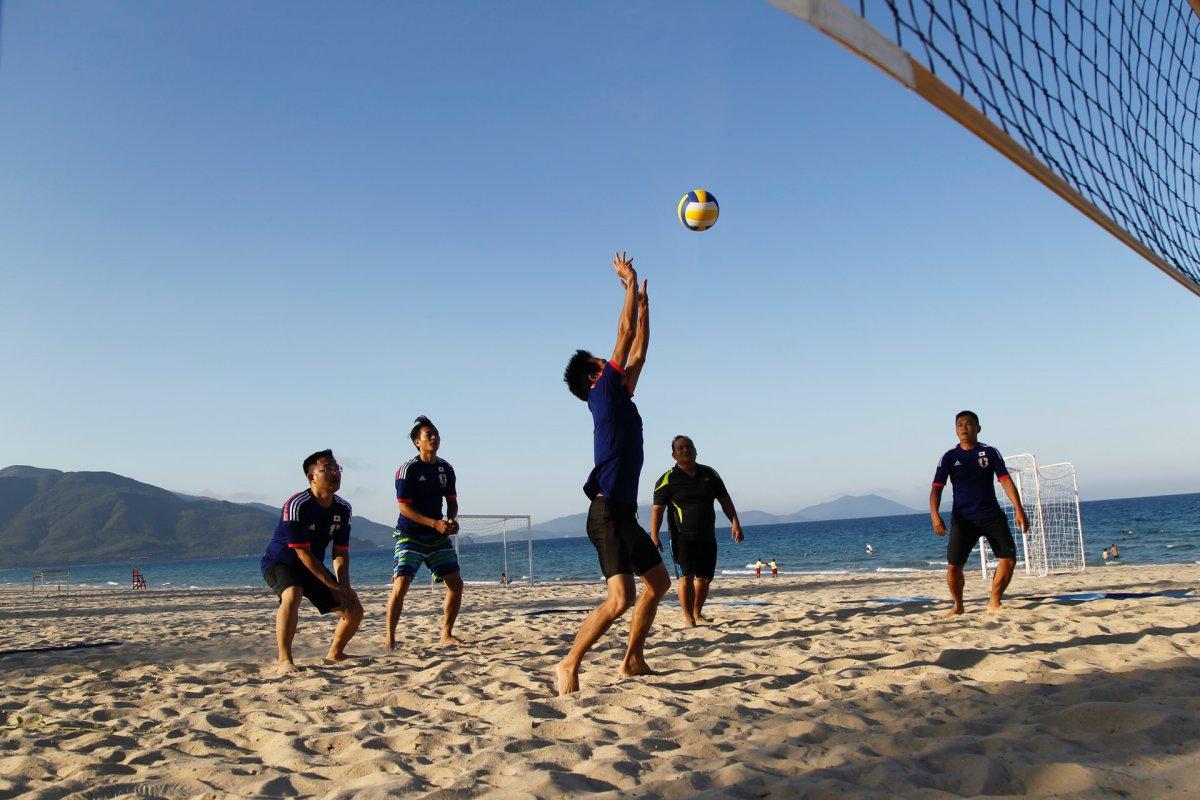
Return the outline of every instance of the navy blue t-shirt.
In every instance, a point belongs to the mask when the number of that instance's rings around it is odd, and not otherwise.
[[[418,455],[405,463],[397,470],[395,478],[396,499],[400,505],[409,505],[420,514],[435,519],[442,519],[442,498],[457,499],[455,471],[448,462],[438,456],[434,462],[423,462]],[[433,528],[416,522],[400,513],[397,522],[396,529],[409,533],[441,535]]]
[[[638,484],[644,459],[642,427],[641,417],[624,382],[624,372],[611,361],[603,369],[597,382],[588,393],[588,405],[594,420],[594,466],[584,486],[584,491],[591,500],[598,494],[621,502],[636,503]]]
[[[352,511],[351,505],[337,494],[329,507],[322,507],[308,489],[291,496],[283,506],[279,521],[261,562],[261,568],[263,572],[276,564],[286,564],[291,566],[305,568],[294,550],[307,549],[320,564],[324,562],[326,548],[332,542],[335,555],[348,553]]]
[[[953,485],[953,497],[952,514],[969,521],[981,521],[1005,516],[996,498],[993,480],[1010,479],[1004,460],[997,449],[980,442],[973,449],[965,450],[958,445],[947,452],[938,463],[933,481],[933,486],[944,486],[948,479]]]

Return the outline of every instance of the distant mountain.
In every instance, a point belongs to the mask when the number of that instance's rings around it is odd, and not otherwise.
[[[534,526],[533,531],[534,538],[561,538],[586,536],[586,512],[552,519]],[[739,510],[738,515],[743,527],[808,521],[810,519],[800,514],[777,515],[755,510],[743,511]],[[650,504],[638,507],[638,517],[643,526],[649,530],[651,508]],[[731,525],[717,506],[717,529],[728,529]]]
[[[843,496],[835,500],[803,508],[797,513],[813,520],[824,520],[845,519],[912,514],[921,512],[874,494],[859,496]]]
[[[778,515],[756,510],[739,510],[739,518],[743,527],[816,521],[910,514],[920,512],[877,495],[860,496],[844,496],[832,501],[804,508],[795,513]],[[552,519],[534,526],[533,531],[535,538],[557,538],[586,536],[586,512]],[[639,506],[638,513],[641,522],[648,530],[651,510],[651,505]],[[728,529],[731,525],[717,508],[717,529]]]
[[[69,472],[25,466],[13,466],[0,470],[0,568],[96,563],[133,558],[180,559],[261,554],[276,522],[277,514],[251,506],[204,498],[185,499],[170,491],[109,472]],[[372,547],[374,543],[353,534],[351,546]]]

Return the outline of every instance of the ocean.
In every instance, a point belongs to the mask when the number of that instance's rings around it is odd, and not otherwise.
[[[860,573],[942,572],[945,565],[945,541],[933,534],[927,513],[898,516],[746,527],[744,544],[733,544],[727,530],[718,531],[718,581],[721,575],[753,575],[753,561],[775,559],[784,575],[830,575]],[[1086,502],[1081,504],[1087,565],[1102,565],[1101,551],[1114,543],[1120,546],[1121,561],[1109,568],[1127,564],[1200,563],[1200,493],[1194,494]],[[601,581],[594,550],[586,538],[536,540],[532,542],[532,570],[526,542],[508,542],[507,574],[513,582]],[[259,573],[259,555],[199,560],[137,562],[151,589],[265,587]],[[469,584],[496,584],[505,568],[504,551],[499,543],[462,546],[460,554],[464,580]],[[115,590],[130,586],[130,562],[68,566],[70,586]],[[387,585],[393,561],[390,547],[368,551],[354,550],[351,560],[352,582],[359,586]],[[0,585],[30,584],[31,568],[0,570]],[[428,573],[423,567],[417,581],[428,581]],[[978,565],[977,553],[967,567]],[[264,531],[264,547],[270,535]],[[667,565],[671,569],[668,544]]]

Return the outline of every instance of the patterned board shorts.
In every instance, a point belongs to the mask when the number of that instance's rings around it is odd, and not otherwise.
[[[421,565],[425,564],[436,576],[443,578],[460,570],[457,554],[450,537],[440,534],[421,534],[394,530],[392,535],[395,540],[393,578],[405,576],[411,577],[416,575]]]

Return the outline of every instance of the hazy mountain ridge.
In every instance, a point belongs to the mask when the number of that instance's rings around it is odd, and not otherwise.
[[[91,563],[140,558],[165,560],[261,554],[278,520],[278,509],[270,512],[248,505],[206,498],[183,498],[171,491],[110,472],[72,472],[17,465],[0,470],[0,568]],[[373,547],[375,542],[352,531],[352,546]]]
[[[806,507],[790,514],[777,515],[757,510],[739,511],[738,515],[743,527],[801,522],[874,517],[921,513],[916,510],[878,495],[847,495],[831,501]],[[533,526],[534,538],[558,538],[586,535],[586,512],[555,518]],[[649,525],[651,505],[641,505],[638,509],[638,516],[645,528]],[[731,525],[718,508],[717,529],[728,529]]]

